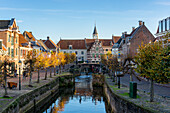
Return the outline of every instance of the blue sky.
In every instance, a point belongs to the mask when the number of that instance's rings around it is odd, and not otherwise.
[[[99,38],[111,38],[112,34],[120,36],[124,31],[131,32],[133,26],[136,27],[138,26],[138,21],[141,20],[145,22],[145,24],[152,33],[155,34],[158,26],[158,21],[167,17],[170,16],[170,0],[0,0],[0,19],[7,19],[16,18],[19,28],[22,33],[26,30],[28,31],[32,31],[34,35],[37,39],[44,39],[48,36],[55,41],[56,44],[60,38],[64,39],[77,38],[92,38],[92,34],[94,27],[95,21],[96,21],[98,33],[99,33]]]

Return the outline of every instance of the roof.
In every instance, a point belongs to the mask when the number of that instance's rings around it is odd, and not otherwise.
[[[26,40],[22,34],[19,34],[19,46],[22,47],[28,47],[29,42]]]
[[[109,46],[113,46],[113,40],[111,39],[99,39],[100,42],[102,42],[102,46]],[[111,44],[112,42],[112,45]]]
[[[113,46],[111,45],[110,44],[111,41],[113,43],[112,39],[99,39],[99,42],[102,42],[102,46]],[[85,39],[86,41],[86,45],[88,46],[92,46],[96,39]]]
[[[49,40],[43,41],[46,46],[50,49],[56,49],[57,47],[57,46],[50,38]]]
[[[59,45],[61,49],[69,49],[69,45],[72,45],[72,49],[86,49],[85,42],[85,40],[62,40],[64,39],[61,40],[57,43],[58,47]]]
[[[0,29],[7,29],[11,26],[12,26],[15,20],[15,18],[10,19],[12,20],[0,20]]]
[[[112,35],[113,43],[117,43],[117,41],[122,37],[120,36],[113,36]]]
[[[25,31],[26,34],[28,38],[32,41],[36,41],[35,37],[33,36],[31,32],[29,32]]]
[[[98,34],[97,31],[97,30],[96,26],[95,26],[93,34]]]
[[[39,44],[44,48],[42,49],[48,50],[48,47],[44,44],[42,40],[40,39],[41,40],[37,40]]]
[[[8,25],[10,24],[10,20],[0,20],[0,29],[8,29]]]

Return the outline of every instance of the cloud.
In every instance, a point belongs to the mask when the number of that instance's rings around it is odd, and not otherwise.
[[[118,11],[107,11],[91,10],[71,10],[55,9],[36,9],[20,8],[15,8],[1,7],[0,10],[11,11],[30,11],[37,12],[52,13],[82,13],[86,14],[84,13],[91,14],[99,14],[106,15],[121,14],[126,14],[131,13],[129,14],[140,13],[152,13],[151,11],[143,10],[134,10]]]
[[[170,2],[156,2],[156,4],[160,5],[169,6],[170,6]]]
[[[17,23],[22,23],[24,21],[20,20],[17,20]]]

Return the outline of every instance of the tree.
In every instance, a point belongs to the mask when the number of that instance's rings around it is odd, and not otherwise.
[[[56,54],[52,52],[51,55],[51,59],[50,64],[52,68],[53,66],[54,70],[54,77],[56,73],[56,70],[55,72],[56,66],[60,65],[59,64],[59,60],[56,55]]]
[[[28,52],[28,53],[25,59],[24,63],[26,67],[27,71],[28,70],[30,78],[29,81],[29,86],[32,87],[32,71],[35,69],[33,68],[36,61],[36,57],[37,53],[36,50],[31,51],[33,50],[29,51]]]
[[[70,58],[70,63],[73,63],[76,59],[76,54],[75,53],[71,53]]]
[[[59,52],[57,56],[59,62],[60,74],[61,72],[61,66],[65,65],[65,56],[63,52]]]
[[[45,70],[45,81],[47,78],[47,69],[50,65],[49,64],[50,59],[47,53],[45,52],[43,52],[43,67]]]
[[[170,57],[169,52],[170,54],[170,50],[169,46],[165,47],[162,46],[162,42],[160,41],[155,43],[150,43],[146,45],[143,45],[143,44],[139,47],[139,51],[135,57],[135,61],[137,64],[136,72],[140,73],[140,76],[146,77],[146,78],[150,79],[151,83],[150,92],[150,102],[153,102],[154,94],[153,80],[158,82],[163,83],[167,82],[168,78],[170,78],[170,71],[169,66],[170,68],[170,63],[169,61]]]
[[[1,59],[2,61],[0,64],[0,68],[3,72],[2,75],[3,79],[2,82],[4,86],[5,92],[4,97],[8,97],[7,94],[8,96],[7,89],[7,74],[8,76],[10,72],[9,71],[11,70],[9,70],[12,64],[12,61],[8,55],[4,55],[4,54],[0,57],[4,57]]]
[[[64,53],[65,59],[65,64],[69,64],[71,62],[70,59],[71,59],[70,56],[72,56],[68,53]]]
[[[40,72],[41,67],[43,67],[43,56],[41,52],[40,51],[37,55],[35,63],[35,66],[38,71],[38,76],[37,83],[39,83],[40,79],[40,75],[39,70]]]

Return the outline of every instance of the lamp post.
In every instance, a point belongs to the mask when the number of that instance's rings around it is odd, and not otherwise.
[[[120,70],[120,61],[121,63],[120,53],[118,56],[119,67],[118,80],[118,88],[120,88],[120,73],[121,75]]]
[[[21,80],[20,71],[20,67],[22,63],[20,59],[18,63],[19,65],[19,90],[21,90]]]

